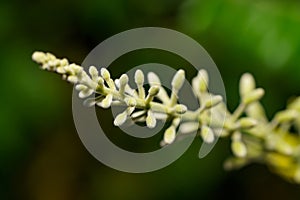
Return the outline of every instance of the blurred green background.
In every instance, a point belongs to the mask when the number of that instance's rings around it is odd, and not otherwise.
[[[74,62],[81,63],[87,54],[103,40],[115,34],[128,29],[146,26],[156,26],[174,29],[194,38],[207,50],[216,63],[222,75],[227,91],[228,106],[231,111],[238,103],[238,81],[241,74],[245,72],[253,73],[259,85],[267,89],[263,102],[270,117],[277,111],[283,108],[289,98],[300,94],[300,12],[300,2],[296,0],[264,0],[154,0],[150,1],[132,0],[123,1],[119,0],[53,1],[31,1],[1,0],[0,5],[0,39],[1,43],[0,64],[1,79],[0,118],[0,199],[60,200],[129,199],[218,199],[222,198],[241,199],[286,199],[291,200],[300,198],[300,187],[286,182],[272,173],[264,166],[254,164],[235,172],[225,172],[221,164],[230,153],[228,140],[220,141],[208,156],[200,160],[197,156],[201,141],[197,139],[181,158],[171,165],[159,171],[143,174],[132,174],[120,172],[104,166],[90,155],[81,143],[73,123],[71,106],[72,86],[62,81],[59,76],[42,71],[31,59],[32,52],[36,50],[50,51],[61,57],[67,57]],[[156,51],[142,51],[123,56],[114,63],[129,67],[148,62],[159,62],[178,68],[183,61],[177,63],[176,57]],[[115,71],[117,76],[122,72]],[[131,143],[127,138],[124,142]]]

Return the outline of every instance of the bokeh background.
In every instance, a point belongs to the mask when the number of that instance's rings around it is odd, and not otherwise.
[[[42,71],[31,59],[32,52],[36,50],[50,51],[61,57],[67,56],[72,62],[81,63],[87,54],[103,40],[115,34],[128,29],[146,26],[155,26],[169,28],[179,31],[195,39],[207,50],[218,66],[226,87],[229,110],[233,110],[238,103],[238,81],[241,74],[247,71],[253,73],[259,85],[267,89],[263,102],[269,117],[279,110],[284,108],[289,98],[300,94],[300,2],[296,0],[156,0],[149,1],[133,0],[92,0],[80,1],[62,0],[43,1],[33,0],[29,1],[3,0],[0,3],[0,77],[1,92],[0,105],[0,199],[47,200],[142,199],[219,199],[223,198],[238,199],[286,199],[291,200],[300,198],[300,187],[285,181],[273,174],[263,165],[254,164],[237,171],[225,172],[222,163],[230,153],[228,140],[220,141],[208,156],[200,160],[197,156],[201,141],[197,139],[181,158],[171,165],[159,171],[143,174],[131,174],[117,171],[104,166],[90,155],[81,143],[73,123],[71,106],[72,86],[62,81],[59,76]],[[123,71],[122,65],[129,68],[141,63],[158,62],[177,68],[184,68],[185,61],[163,52],[149,50],[129,53],[114,62],[116,77]],[[130,139],[114,140],[132,147]],[[100,119],[108,113],[100,110]],[[113,135],[119,131],[115,127],[111,133]],[[105,124],[113,123],[109,118]]]

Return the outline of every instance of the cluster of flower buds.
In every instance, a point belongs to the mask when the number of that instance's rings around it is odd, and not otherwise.
[[[51,53],[35,52],[32,57],[34,61],[40,64],[42,69],[61,74],[64,79],[74,84],[80,98],[84,98],[84,104],[88,106],[99,106],[103,108],[108,108],[112,105],[122,105],[126,107],[124,111],[116,116],[113,123],[116,126],[121,126],[129,119],[145,123],[148,128],[155,128],[158,120],[170,120],[170,126],[165,130],[161,144],[168,145],[175,142],[177,138],[196,132],[205,143],[214,143],[218,137],[226,137],[230,138],[233,156],[226,161],[224,165],[226,169],[238,168],[252,162],[264,162],[278,173],[289,180],[300,183],[300,135],[300,97],[291,102],[286,110],[278,112],[270,122],[267,117],[260,101],[264,94],[264,90],[256,87],[254,78],[248,73],[244,74],[240,80],[239,91],[241,100],[233,114],[228,111],[221,95],[211,94],[208,89],[209,79],[208,73],[204,70],[200,70],[192,82],[193,91],[199,102],[200,107],[194,111],[188,110],[186,105],[178,104],[178,94],[185,81],[185,70],[178,70],[171,83],[172,88],[170,96],[162,85],[158,76],[152,72],[147,73],[147,77],[150,88],[146,92],[144,87],[145,75],[140,69],[135,72],[134,81],[137,89],[130,87],[128,75],[124,74],[114,81],[106,68],[98,69],[91,65],[87,73],[80,65],[70,64],[67,59],[58,59]],[[298,129],[298,133],[292,133]]]

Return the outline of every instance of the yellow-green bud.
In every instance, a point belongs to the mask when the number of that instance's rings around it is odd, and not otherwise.
[[[218,95],[214,96],[210,97],[212,98],[207,99],[207,100],[204,105],[205,108],[208,109],[217,105],[222,102],[223,99],[222,96]]]
[[[246,105],[259,100],[263,97],[264,93],[264,90],[261,88],[257,88],[259,89],[256,89],[246,94],[245,95],[243,98],[243,103],[246,104]]]

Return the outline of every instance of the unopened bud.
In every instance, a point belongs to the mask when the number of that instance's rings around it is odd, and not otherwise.
[[[248,129],[252,128],[257,125],[257,121],[254,119],[247,117],[243,117],[245,118],[241,118],[240,121],[239,119],[237,123],[238,127],[242,128],[243,129]]]
[[[208,99],[207,100],[205,103],[204,107],[207,109],[208,109],[217,105],[222,102],[223,98],[221,97],[223,96],[217,95],[215,96],[214,96]]]
[[[178,91],[180,90],[183,85],[183,84],[185,80],[185,74],[184,70],[180,69],[181,70],[178,70],[176,74],[174,76],[171,84],[173,89],[173,90]]]
[[[240,84],[239,86],[240,92],[240,96],[243,97],[255,89],[255,81],[253,77],[250,73],[247,73],[243,74],[240,80]]]
[[[175,112],[179,114],[183,114],[187,111],[187,107],[185,105],[181,104],[177,104],[175,107]]]
[[[148,128],[154,128],[156,125],[156,119],[152,112],[152,111],[149,110],[147,114],[146,120],[146,124]]]
[[[173,143],[176,137],[176,131],[174,126],[171,126],[167,129],[166,130],[164,134],[164,141],[166,144],[170,144]]]
[[[259,89],[256,89],[250,92],[243,97],[243,103],[245,104],[249,104],[256,101],[260,100],[263,96],[264,94],[264,90],[261,88],[257,88]]]
[[[204,124],[201,128],[201,136],[204,142],[208,143],[212,143],[214,140],[214,135],[213,130],[209,127],[205,125]]]
[[[158,86],[153,86],[151,87],[150,87],[149,91],[148,91],[150,96],[154,96],[157,95],[160,89]]]
[[[140,70],[136,70],[135,75],[135,81],[138,86],[145,84],[144,83],[144,75],[142,71]]]

